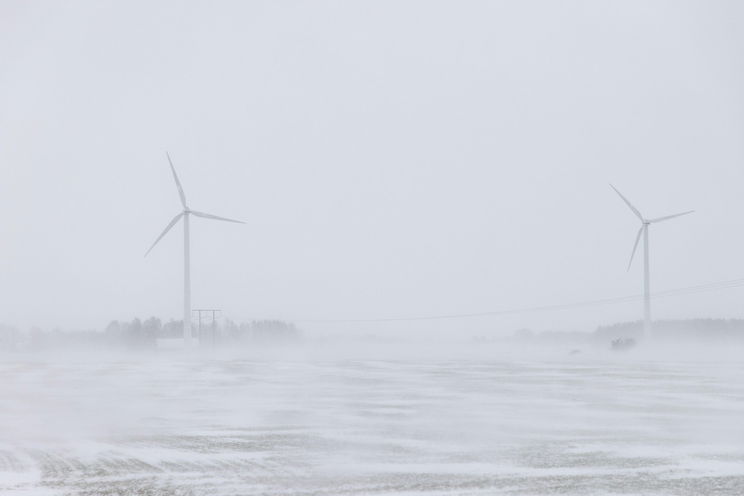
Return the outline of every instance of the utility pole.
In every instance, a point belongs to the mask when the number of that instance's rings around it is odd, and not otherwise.
[[[202,338],[202,312],[207,313],[207,314],[211,312],[212,332],[211,340],[214,347],[216,340],[216,317],[218,313],[222,313],[220,309],[193,309],[193,312],[197,312],[198,316],[198,335],[201,344]]]

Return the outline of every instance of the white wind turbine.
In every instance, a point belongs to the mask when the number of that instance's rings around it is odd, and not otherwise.
[[[640,211],[636,208],[610,183],[612,188],[638,218],[642,224],[637,234],[631,255],[627,270],[630,270],[634,256],[642,235],[644,242],[644,331],[647,335],[650,330],[651,326],[650,280],[649,255],[649,236],[648,231],[651,224],[668,220],[692,213],[694,210],[687,211],[666,216],[650,219],[644,218]]]
[[[184,343],[186,347],[190,347],[192,338],[191,331],[191,299],[190,276],[190,244],[189,221],[190,215],[203,218],[244,224],[244,222],[236,220],[221,217],[197,211],[192,210],[188,207],[184,192],[172,162],[168,154],[166,154],[179,194],[181,202],[183,207],[183,211],[176,215],[170,222],[148,250],[145,255],[146,257],[154,247],[182,217],[184,221],[184,300],[183,313]]]

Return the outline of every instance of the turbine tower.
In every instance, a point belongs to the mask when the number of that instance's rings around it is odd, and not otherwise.
[[[648,334],[651,328],[650,277],[649,258],[649,227],[651,224],[661,222],[692,213],[694,210],[687,211],[666,216],[650,219],[646,219],[637,208],[632,205],[627,198],[620,193],[611,183],[612,188],[642,223],[637,234],[627,269],[629,271],[633,261],[634,256],[641,238],[643,235],[644,253],[644,316],[643,325],[645,334]]]
[[[243,224],[244,222],[237,220],[230,219],[206,213],[192,210],[188,206],[184,192],[170,157],[166,152],[167,157],[179,195],[183,210],[173,218],[154,242],[144,255],[147,256],[157,244],[173,227],[182,217],[184,222],[184,287],[183,320],[184,344],[186,347],[190,347],[192,338],[191,327],[191,298],[190,275],[190,215],[203,218]]]

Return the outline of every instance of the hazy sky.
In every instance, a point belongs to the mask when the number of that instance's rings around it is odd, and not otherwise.
[[[192,208],[247,221],[242,225],[192,220],[193,307],[218,307],[235,320],[266,317],[343,318],[474,312],[636,294],[642,290],[642,264],[625,271],[638,222],[607,185],[611,181],[650,217],[696,208],[696,214],[651,228],[652,286],[660,290],[744,276],[744,3],[737,1],[506,1],[36,2],[4,0],[0,12],[0,321],[21,326],[104,327],[109,320],[155,315],[179,318],[182,304],[182,230],[176,227],[146,259],[144,252],[180,207],[164,154],[171,152]],[[641,302],[617,306],[436,324],[456,331],[510,331],[516,327],[590,329],[599,323],[641,318]],[[658,301],[655,317],[744,316],[744,289]],[[405,324],[356,325],[333,328],[369,332],[405,330]]]

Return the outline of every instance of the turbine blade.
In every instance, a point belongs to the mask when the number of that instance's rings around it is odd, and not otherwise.
[[[167,233],[180,219],[185,213],[181,212],[171,220],[164,230],[147,251],[145,254],[145,258],[155,246]]]
[[[196,211],[190,211],[190,213],[198,217],[229,222],[245,224],[245,222],[238,220],[231,219],[217,216],[210,214],[205,213]]]
[[[638,245],[640,241],[644,226],[641,226],[636,237],[632,252],[629,263],[627,269],[629,271],[631,267]]]
[[[178,177],[171,159],[168,153],[166,151],[166,155],[170,165],[172,172],[179,194],[182,205],[187,210],[186,198],[181,184]]]
[[[649,220],[649,222],[654,223],[663,221],[689,214],[694,212],[694,210],[689,210],[691,211],[687,211],[680,213],[671,215],[657,218]]]
[[[643,217],[637,208],[634,207],[617,189],[611,184],[610,183],[611,188],[617,193],[626,204],[641,221],[644,221]]]

